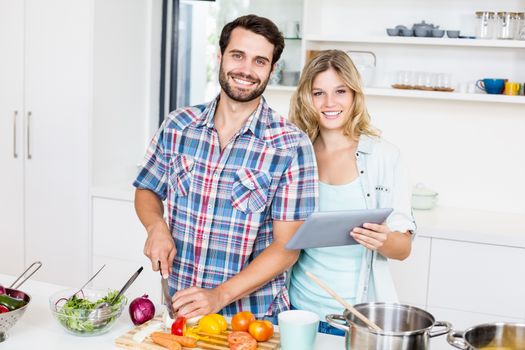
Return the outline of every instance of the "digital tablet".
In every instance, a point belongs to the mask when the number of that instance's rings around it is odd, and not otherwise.
[[[361,227],[365,223],[373,223],[380,224],[384,222],[393,210],[392,208],[382,208],[380,209],[372,209],[354,210],[323,212],[314,212],[309,216],[285,246],[288,249],[297,249],[340,246],[358,244],[349,234],[352,229],[356,227]]]

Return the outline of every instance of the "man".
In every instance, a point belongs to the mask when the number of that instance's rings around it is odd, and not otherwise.
[[[148,234],[144,250],[156,272],[160,261],[162,275],[169,278],[170,289],[176,292],[172,299],[174,309],[181,315],[189,317],[219,312],[229,316],[244,310],[252,311],[256,317],[271,317],[289,308],[284,272],[297,260],[299,252],[286,250],[284,246],[304,220],[314,210],[317,194],[317,172],[312,146],[306,135],[272,110],[261,96],[268,82],[270,74],[284,47],[284,40],[274,23],[265,18],[249,15],[234,20],[223,28],[220,40],[220,95],[211,103],[176,110],[170,114],[152,140],[146,155],[146,163],[134,183],[137,188],[135,198],[136,211]],[[163,203],[166,198],[168,209],[168,225],[163,218]]]

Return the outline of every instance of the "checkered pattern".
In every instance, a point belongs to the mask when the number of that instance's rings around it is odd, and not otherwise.
[[[304,220],[314,210],[317,196],[317,173],[313,149],[307,136],[268,107],[264,99],[242,128],[221,151],[218,135],[213,125],[217,99],[210,103],[177,110],[169,115],[153,139],[146,154],[145,165],[140,171],[134,183],[136,187],[153,191],[163,200],[167,200],[169,225],[175,242],[177,252],[170,281],[172,292],[194,286],[205,288],[213,288],[240,272],[272,242],[272,220]],[[250,310],[258,317],[275,314],[289,308],[288,295],[285,285],[286,274],[280,274],[257,291],[225,307],[222,311],[224,315],[232,315],[239,311]]]

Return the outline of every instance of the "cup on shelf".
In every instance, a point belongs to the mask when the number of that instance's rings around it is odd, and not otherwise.
[[[386,31],[388,36],[398,36],[400,34],[400,30],[397,28],[387,28]]]
[[[432,37],[440,38],[444,36],[445,32],[445,30],[439,29],[432,29]]]
[[[505,86],[505,79],[484,78],[486,79],[481,79],[476,82],[476,86],[481,90],[486,92],[488,94],[502,94],[504,90]]]
[[[517,82],[505,82],[504,94],[507,95],[512,96],[516,96],[520,94],[521,88],[521,84]]]

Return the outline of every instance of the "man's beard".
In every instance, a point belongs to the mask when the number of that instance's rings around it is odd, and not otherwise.
[[[220,67],[219,82],[221,87],[224,91],[228,97],[235,101],[240,102],[248,102],[253,100],[257,98],[262,95],[269,81],[269,76],[262,84],[259,79],[254,77],[250,75],[246,75],[242,73],[235,74],[231,74],[230,77],[235,78],[239,78],[244,80],[253,81],[257,84],[259,84],[259,87],[249,93],[235,89],[229,84],[227,76],[223,69],[222,63]]]

